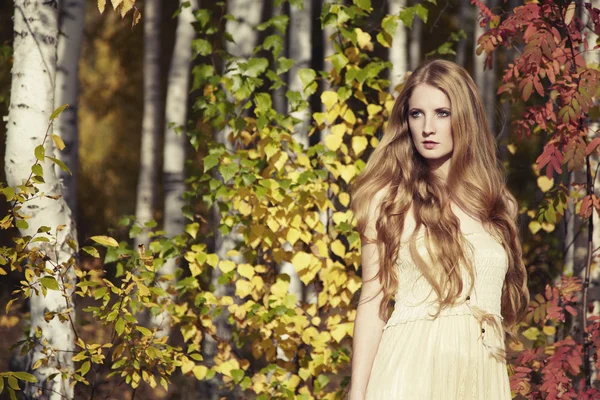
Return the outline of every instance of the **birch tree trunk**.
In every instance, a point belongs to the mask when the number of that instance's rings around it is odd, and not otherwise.
[[[8,186],[20,185],[27,179],[35,162],[34,149],[43,142],[54,104],[58,27],[56,3],[39,0],[14,0],[14,61],[12,70],[11,97],[8,117],[5,162],[5,170]],[[48,312],[65,312],[69,307],[70,317],[74,318],[72,303],[67,308],[66,299],[72,301],[72,290],[66,290],[67,298],[59,291],[49,290],[45,298],[32,293],[30,301],[32,335],[41,331],[39,342],[57,350],[56,357],[51,358],[49,364],[33,371],[39,382],[28,386],[23,390],[27,398],[32,398],[39,389],[49,399],[73,398],[73,389],[68,381],[62,379],[58,369],[73,370],[72,353],[74,349],[74,333],[68,323],[62,323],[56,318],[46,322],[43,315]],[[47,197],[62,195],[62,188],[51,163],[42,163],[45,183],[38,187],[46,196],[33,198],[24,204],[20,212],[28,216],[28,229],[20,229],[21,235],[34,235],[40,226],[50,226],[55,233],[59,225],[65,225],[64,229],[57,233],[56,244],[50,243],[47,254],[50,259],[46,268],[53,269],[53,264],[58,265],[72,260],[74,252],[67,244],[67,240],[76,240],[77,236],[69,207],[61,196],[57,201]],[[74,287],[76,279],[72,268],[57,268],[55,278]],[[44,356],[39,345],[30,354],[30,366]],[[52,154],[54,142],[50,139],[45,142],[45,154]],[[56,375],[51,379],[47,379],[51,375]]]
[[[422,48],[421,44],[422,40],[423,22],[420,18],[415,16],[412,25],[410,32],[409,54],[410,68],[413,72],[417,68],[421,61]]]
[[[166,102],[165,125],[165,139],[163,157],[164,217],[164,229],[168,237],[173,237],[184,233],[185,221],[182,210],[185,204],[183,197],[185,186],[186,133],[185,133],[190,76],[190,69],[192,54],[192,42],[195,36],[195,31],[192,24],[195,20],[193,12],[198,9],[198,0],[180,0],[181,12],[178,16],[174,49],[169,70]],[[157,273],[158,285],[166,290],[168,286],[167,281],[174,280],[176,265],[175,259],[169,259]],[[170,314],[166,312],[151,318],[151,326],[158,328],[157,336],[170,336]],[[182,6],[189,1],[189,7]],[[181,132],[177,133],[180,128]]]
[[[469,2],[465,1],[460,1],[459,12],[459,18],[460,26],[465,27],[466,33],[466,38],[464,37],[460,39],[457,45],[456,59],[456,63],[464,67],[466,66],[467,41],[470,36],[468,27],[469,25],[469,11],[473,9],[470,6]]]
[[[160,136],[160,116],[163,111],[161,106],[160,79],[160,20],[161,0],[146,0],[144,4],[144,16],[143,20],[144,30],[144,72],[143,87],[144,105],[142,127],[140,163],[137,188],[136,209],[136,220],[143,225],[152,219],[156,201],[156,191],[158,160],[158,143]],[[148,237],[145,231],[135,239],[136,246],[143,244],[147,246]]]
[[[485,32],[485,28],[481,27],[479,22],[480,18],[479,13],[477,8],[475,8],[475,13],[473,35],[473,79],[479,90],[480,94],[483,98],[485,81],[484,78],[484,64],[486,52],[482,52],[479,56],[476,52],[477,48],[477,42],[479,37]],[[482,3],[487,6],[488,2],[487,0],[481,0],[481,4]]]
[[[394,92],[396,87],[402,82],[407,71],[407,47],[406,28],[403,23],[399,23],[393,38],[392,45],[389,51],[389,59],[393,66],[390,78],[390,92]],[[406,7],[406,0],[389,0],[389,15],[399,15],[402,9]]]
[[[262,0],[227,0],[227,13],[232,15],[235,19],[227,19],[225,30],[232,35],[234,43],[227,41],[226,46],[227,52],[238,58],[237,62],[241,62],[253,55],[253,51],[257,44],[258,34],[254,27],[260,22],[264,5]],[[227,255],[230,250],[234,249],[241,240],[240,236],[235,226],[229,235],[223,235],[218,228],[221,220],[220,212],[216,204],[212,209],[212,230],[215,236],[215,252],[221,260],[231,260],[237,263],[243,261],[238,257],[231,257]],[[219,389],[219,380],[215,378],[209,381],[203,381],[198,384],[204,399],[211,400],[216,400],[228,394]],[[227,342],[232,336],[231,326],[227,322],[227,312],[225,311],[214,320],[217,337]],[[233,294],[230,286],[218,284],[218,280],[222,273],[220,269],[216,268],[212,270],[211,284],[215,289],[214,293],[216,297],[220,297]],[[217,353],[217,344],[210,335],[205,335],[202,347],[204,357],[210,364]],[[217,142],[225,145],[228,151],[234,151],[234,144],[229,141],[230,128],[227,127],[216,133],[215,138]],[[231,71],[236,71],[235,64],[230,67]]]
[[[294,60],[294,64],[289,72],[289,90],[294,92],[303,93],[302,83],[299,76],[300,69],[310,67],[311,63],[311,31],[312,27],[311,20],[312,6],[311,1],[304,1],[303,10],[291,5],[290,10],[290,23],[288,37],[290,59]],[[309,138],[308,133],[310,125],[311,115],[309,108],[301,111],[293,111],[289,107],[288,111],[295,118],[301,120],[294,128],[294,139],[306,150],[309,146]],[[290,280],[289,293],[294,294],[299,302],[303,300],[303,285],[295,268],[291,262],[282,262],[279,269],[279,272],[290,276]],[[292,247],[287,241],[284,245],[284,250],[290,252],[294,251]],[[278,347],[278,353],[281,358],[285,357]],[[308,97],[303,100],[309,101]]]
[[[77,207],[78,136],[78,107],[79,85],[79,64],[83,35],[85,11],[85,0],[65,0],[60,4],[59,19],[59,32],[57,50],[57,61],[56,84],[54,107],[55,109],[64,104],[69,104],[54,124],[54,131],[65,143],[66,147],[55,156],[68,166],[72,173],[66,172],[59,168],[55,168],[56,173],[63,184],[63,195],[76,221]]]

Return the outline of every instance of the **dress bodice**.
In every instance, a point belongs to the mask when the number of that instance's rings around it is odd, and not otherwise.
[[[462,271],[463,281],[463,291],[453,306],[445,308],[441,311],[440,316],[473,314],[475,308],[498,317],[501,321],[501,295],[505,277],[508,267],[508,257],[501,240],[483,231],[462,234],[469,246],[465,246],[465,253],[473,262],[475,281],[472,291],[468,293],[470,285],[470,278],[464,267]],[[432,287],[422,274],[410,255],[410,250],[407,242],[402,242],[397,263],[398,286],[395,296],[395,305],[393,313],[387,323],[386,327],[396,324],[423,319],[433,319],[438,309],[437,296]],[[427,252],[423,235],[419,235],[416,240],[417,251],[426,262],[430,259]]]

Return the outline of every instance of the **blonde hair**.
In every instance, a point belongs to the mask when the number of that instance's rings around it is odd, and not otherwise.
[[[363,243],[377,243],[380,268],[375,278],[382,282],[383,298],[380,307],[380,318],[387,320],[388,309],[398,282],[395,265],[398,257],[406,214],[413,207],[416,226],[409,242],[410,253],[416,264],[435,292],[439,301],[439,311],[452,305],[464,288],[459,264],[465,266],[473,284],[474,268],[463,249],[464,238],[461,233],[459,221],[449,207],[452,202],[484,225],[485,229],[500,237],[508,256],[508,269],[502,290],[501,311],[506,332],[514,339],[516,335],[516,326],[524,316],[529,302],[526,270],[522,260],[522,252],[516,220],[518,212],[516,200],[507,189],[503,169],[496,156],[496,143],[488,127],[484,108],[475,84],[466,70],[452,62],[444,60],[432,60],[423,64],[410,75],[394,104],[387,128],[379,144],[370,157],[364,169],[351,186],[352,199],[351,208],[356,216],[359,232]],[[408,102],[415,87],[420,84],[427,84],[443,91],[450,100],[453,143],[453,151],[448,176],[444,182],[429,169],[427,162],[415,149],[408,126]],[[431,260],[444,269],[441,282],[434,276],[416,250],[416,235],[421,227],[425,228],[425,238]],[[382,194],[376,222],[377,239],[365,237],[371,201]],[[428,244],[435,243],[435,250]]]

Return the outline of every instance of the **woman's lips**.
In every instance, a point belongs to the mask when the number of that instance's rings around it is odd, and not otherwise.
[[[424,141],[423,144],[426,149],[432,149],[436,147],[439,143],[438,142],[430,141]]]

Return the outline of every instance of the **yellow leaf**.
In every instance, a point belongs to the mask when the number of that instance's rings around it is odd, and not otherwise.
[[[338,199],[343,206],[346,207],[347,207],[350,201],[350,197],[348,193],[344,192],[343,192],[339,194]]]
[[[555,224],[552,224],[544,221],[541,226],[543,230],[549,233],[554,231],[555,229]]]
[[[376,148],[378,146],[379,142],[378,138],[374,136],[372,137],[371,138],[370,143],[373,148]]]
[[[219,260],[218,257],[218,255],[214,254],[208,254],[206,258],[206,263],[207,263],[214,268],[216,267]]]
[[[347,128],[345,124],[341,123],[342,124],[337,124],[331,127],[331,132],[332,134],[340,137],[341,139],[345,133],[347,132]]]
[[[383,108],[381,106],[374,104],[369,104],[367,107],[367,112],[369,117],[372,117],[377,114],[380,113]]]
[[[309,212],[305,214],[305,218],[304,220],[311,229],[314,229],[316,225],[320,220],[319,221],[319,216],[317,212]]]
[[[342,116],[342,117],[348,124],[353,125],[356,123],[356,117],[353,111],[349,108],[348,107]]]
[[[206,366],[200,365],[193,368],[192,371],[197,380],[201,380],[205,378],[207,374],[208,369]]]
[[[122,0],[122,2],[120,6],[120,13],[122,18],[124,18],[127,13],[134,7],[135,1],[136,0]]]
[[[51,136],[57,148],[61,151],[66,147],[63,141],[58,135],[54,134],[51,135]]]
[[[540,223],[537,221],[531,221],[528,226],[530,231],[533,233],[531,234],[536,234],[541,228],[542,227]]]
[[[279,298],[283,298],[287,295],[289,286],[289,282],[279,278],[275,284],[271,286],[270,290],[272,294]]]
[[[353,294],[361,287],[361,280],[359,276],[353,275],[348,280],[346,288]]]
[[[92,236],[91,239],[96,242],[102,245],[110,247],[119,247],[119,245],[117,241],[111,237],[100,235],[102,236]]]
[[[232,261],[228,260],[221,260],[218,265],[219,269],[224,273],[227,273],[235,269],[236,268],[236,264]]]
[[[346,253],[346,251],[345,247],[341,241],[337,239],[335,241],[331,243],[331,249],[334,254],[340,257],[344,257]]]
[[[360,156],[361,153],[367,148],[368,142],[367,138],[363,136],[353,136],[352,139],[352,148],[356,156]]]
[[[345,324],[337,324],[331,331],[331,335],[334,340],[338,343],[346,336],[346,329]]]
[[[324,123],[326,118],[326,114],[321,112],[315,112],[317,113],[313,113],[313,117],[319,126],[320,125]]]
[[[235,291],[236,296],[241,297],[239,298],[244,298],[252,293],[252,289],[253,289],[251,282],[241,279],[240,279],[236,281],[236,293]]]
[[[333,106],[338,100],[338,95],[336,92],[332,91],[324,91],[321,95],[321,100],[324,105],[325,105],[327,110],[330,110]],[[332,122],[331,119],[330,122]]]
[[[544,326],[543,329],[544,334],[551,336],[555,335],[556,331],[556,327],[554,326]]]
[[[305,252],[300,251],[296,253],[293,257],[291,261],[297,271],[299,272],[309,267],[312,259],[311,255]]]
[[[371,35],[363,31],[359,28],[356,28],[355,30],[357,37],[357,41],[361,49],[366,50],[373,51],[373,44],[371,41]]]
[[[332,216],[332,218],[335,224],[338,225],[341,223],[346,222],[347,222],[348,219],[346,213],[342,212],[335,212]]]
[[[326,147],[333,151],[337,151],[340,147],[342,143],[342,137],[337,135],[331,134],[326,136],[324,140]]]
[[[105,9],[106,4],[106,0],[98,0],[98,8],[100,13],[103,13]]]
[[[546,175],[542,175],[537,178],[537,184],[540,189],[543,193],[545,193],[553,187],[554,183],[554,179],[549,179]]]
[[[341,165],[337,168],[340,170],[340,174],[343,180],[349,183],[356,174],[356,169],[355,165],[351,164],[353,165]]]
[[[516,152],[517,148],[514,144],[510,143],[512,144],[508,144],[507,147],[508,150],[513,156]]]
[[[138,24],[141,19],[141,14],[139,10],[140,9],[135,8],[133,17],[132,22],[132,28],[136,25]]]
[[[111,0],[111,1],[113,8],[114,9],[116,10],[119,5],[120,5],[123,0]]]
[[[243,277],[249,279],[251,279],[254,275],[255,274],[254,267],[249,264],[240,264],[238,267],[238,273]]]
[[[293,246],[297,241],[300,237],[301,235],[299,230],[292,227],[293,228],[289,228],[286,237],[287,241]]]
[[[183,356],[182,360],[181,371],[184,375],[185,374],[191,371],[195,367],[195,363],[186,356]]]

